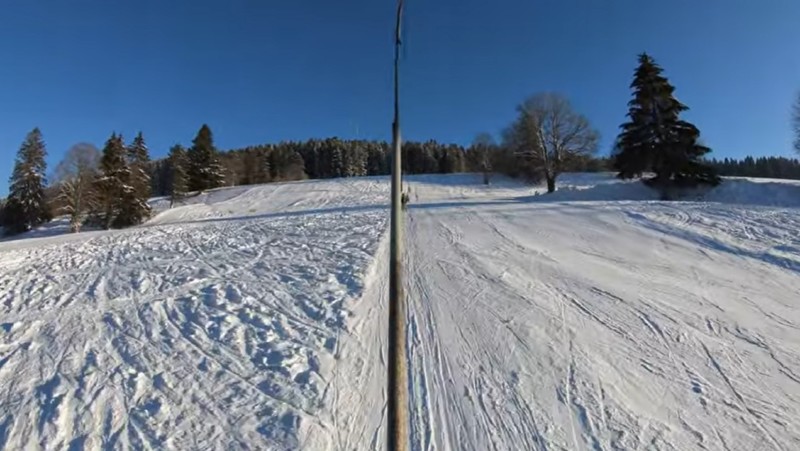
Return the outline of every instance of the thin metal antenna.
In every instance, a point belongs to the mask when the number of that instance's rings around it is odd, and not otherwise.
[[[392,451],[408,451],[408,396],[405,325],[406,307],[402,284],[402,265],[401,261],[402,249],[403,211],[401,203],[402,183],[402,175],[399,97],[399,61],[401,42],[401,26],[404,0],[398,0],[395,34],[394,65],[394,119],[392,128],[393,136],[393,157],[391,191],[391,205],[389,287],[389,318],[387,394],[387,450]]]

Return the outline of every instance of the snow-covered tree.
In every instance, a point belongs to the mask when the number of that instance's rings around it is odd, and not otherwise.
[[[614,164],[621,178],[631,178],[651,171],[655,173],[654,183],[662,187],[675,183],[684,184],[692,184],[703,183],[715,185],[720,181],[714,170],[709,166],[701,162],[701,157],[712,150],[699,142],[700,132],[694,125],[680,118],[680,114],[689,108],[674,97],[674,88],[662,74],[662,70],[648,54],[641,54],[631,87],[633,91],[633,98],[629,103],[628,122],[621,125],[622,131],[616,140]]]
[[[519,155],[528,160],[532,169],[546,180],[548,192],[555,191],[556,178],[562,171],[564,166],[569,160],[592,154],[596,152],[600,134],[592,128],[587,118],[574,110],[569,100],[559,94],[551,93],[542,93],[531,97],[518,107],[518,117],[506,134],[509,146]]]
[[[218,187],[223,186],[225,175],[217,150],[214,146],[212,133],[208,125],[203,124],[194,140],[192,146],[188,152],[188,157],[189,165],[188,169],[189,183],[189,189],[193,191],[201,191]]]
[[[86,143],[80,143],[70,148],[64,158],[56,168],[55,174],[59,189],[59,200],[63,207],[63,213],[70,216],[70,227],[72,232],[79,232],[87,214],[93,207],[95,200],[95,184],[100,156],[99,150],[93,145]]]
[[[170,150],[168,158],[170,169],[170,208],[177,201],[181,199],[186,195],[188,183],[187,170],[188,160],[186,150],[180,145],[174,145]]]
[[[331,158],[331,164],[333,175],[333,177],[341,177],[345,175],[345,166],[343,152],[341,147],[337,146],[333,148]]]
[[[126,218],[120,214],[124,211],[125,202],[129,201],[134,190],[130,184],[131,172],[126,159],[126,148],[122,136],[114,133],[107,141],[103,149],[100,165],[100,173],[95,182],[95,188],[97,195],[97,201],[93,210],[88,218],[88,222],[103,228],[122,227],[129,225]]]
[[[26,137],[18,152],[10,181],[9,195],[6,201],[3,217],[3,223],[6,233],[11,234],[25,232],[50,220],[51,216],[45,197],[46,148],[39,128],[34,128]]]
[[[132,143],[126,150],[126,162],[129,169],[129,184],[131,189],[122,193],[122,200],[119,214],[115,220],[115,227],[125,227],[140,224],[150,216],[151,210],[148,201],[151,191],[150,178],[147,169],[150,160],[148,150],[141,131],[134,139]]]

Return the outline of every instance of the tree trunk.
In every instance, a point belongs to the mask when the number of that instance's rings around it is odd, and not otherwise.
[[[546,176],[547,188],[547,192],[552,194],[555,190],[555,186],[556,180],[554,175],[547,174]]]

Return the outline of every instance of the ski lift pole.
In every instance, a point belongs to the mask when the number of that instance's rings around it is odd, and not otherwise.
[[[405,328],[406,307],[402,283],[402,246],[403,212],[401,203],[402,185],[402,172],[399,101],[399,52],[401,44],[401,26],[403,7],[403,0],[398,0],[395,32],[394,59],[394,117],[392,129],[393,135],[393,158],[391,188],[390,260],[389,273],[389,318],[387,396],[387,451],[408,451],[408,395]]]

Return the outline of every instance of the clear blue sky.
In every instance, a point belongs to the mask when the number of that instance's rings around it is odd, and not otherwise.
[[[163,156],[173,143],[188,144],[202,123],[210,124],[220,149],[291,139],[332,136],[389,139],[391,118],[391,65],[394,0],[304,0],[280,2],[267,0],[43,1],[5,1],[0,16],[0,193],[4,193],[14,156],[26,133],[36,125],[43,129],[52,168],[71,145],[85,140],[100,146],[113,130],[129,138],[142,129],[155,157]],[[446,0],[407,0],[403,77],[404,137],[467,144],[481,130],[496,134],[513,118],[515,105],[536,91],[553,90],[565,93],[602,133],[605,153],[624,118],[637,53],[647,50],[664,67],[680,99],[692,108],[687,117],[698,125],[715,156],[790,155],[789,109],[800,84],[800,0],[674,0],[658,2],[647,0]]]

